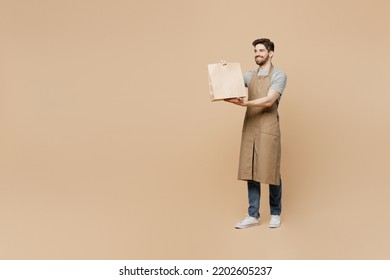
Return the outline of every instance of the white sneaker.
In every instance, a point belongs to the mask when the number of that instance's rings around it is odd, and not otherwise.
[[[252,217],[248,215],[244,218],[244,219],[235,225],[235,228],[238,229],[242,229],[254,226],[256,226],[260,225],[259,219],[255,218],[256,217]]]
[[[271,219],[269,225],[270,228],[275,228],[280,227],[281,223],[280,216],[278,215],[271,215]]]

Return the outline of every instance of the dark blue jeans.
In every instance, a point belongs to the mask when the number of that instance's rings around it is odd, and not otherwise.
[[[260,216],[259,210],[260,206],[261,188],[261,183],[254,181],[250,180],[247,182],[248,188],[248,196],[249,202],[248,215],[257,218],[261,217]],[[280,185],[275,185],[269,184],[269,199],[270,209],[271,215],[280,215],[281,211],[282,184],[280,181]]]

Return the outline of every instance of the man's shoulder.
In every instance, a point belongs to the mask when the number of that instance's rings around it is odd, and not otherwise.
[[[273,72],[271,78],[272,82],[276,82],[277,81],[285,83],[287,79],[287,75],[281,69],[277,67],[274,67]]]
[[[287,76],[284,71],[283,71],[278,67],[274,66],[273,72],[272,75],[278,75]]]

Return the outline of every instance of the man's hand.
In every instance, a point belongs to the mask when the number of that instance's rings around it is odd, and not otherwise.
[[[241,98],[232,98],[224,99],[224,101],[235,104],[236,105],[243,106],[247,106],[247,101],[245,101],[243,97],[239,97]]]
[[[228,63],[224,60],[220,60],[220,64],[223,66],[226,66],[227,64]]]

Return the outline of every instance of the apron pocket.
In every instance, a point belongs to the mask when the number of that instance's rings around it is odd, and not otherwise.
[[[278,115],[273,113],[266,113],[262,116],[261,121],[261,133],[265,133],[277,136],[280,136],[280,131],[279,124]]]

